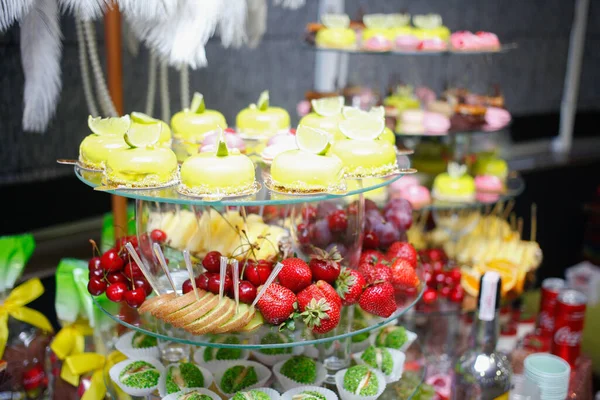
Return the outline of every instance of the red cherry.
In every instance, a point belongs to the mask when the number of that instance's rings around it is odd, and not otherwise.
[[[129,306],[133,308],[137,308],[142,305],[146,298],[146,294],[143,288],[137,288],[132,290],[125,292],[124,297],[126,302]]]
[[[105,281],[95,277],[90,279],[87,286],[88,290],[89,293],[95,296],[97,296],[102,294],[106,291],[107,285]]]
[[[452,280],[455,285],[456,285],[460,284],[462,275],[460,269],[461,268],[454,268],[447,273],[448,275]]]
[[[303,223],[301,223],[297,225],[297,234],[299,243],[303,245],[308,245],[310,242],[310,232],[306,225]]]
[[[89,272],[89,277],[90,279],[95,277],[100,279],[103,280],[105,276],[104,270],[100,267],[92,271],[91,269]]]
[[[145,290],[146,296],[150,295],[153,291],[152,287],[149,283],[145,278],[138,278],[133,281],[135,289],[136,288],[141,288]]]
[[[127,283],[128,281],[127,277],[120,272],[115,271],[113,272],[109,272],[106,276],[106,280],[111,284],[122,282],[123,283]]]
[[[255,286],[250,282],[245,280],[241,280],[239,284],[239,297],[240,301],[247,304],[251,304],[254,300],[257,294],[257,290]]]
[[[438,272],[434,274],[434,281],[437,286],[440,287],[444,285],[446,277],[445,273],[441,272]]]
[[[96,256],[96,257],[91,258],[88,263],[88,270],[91,272],[99,269],[102,270],[101,258]]]
[[[122,269],[124,265],[123,259],[119,255],[116,249],[110,249],[101,256],[101,262],[102,266],[105,271],[118,271]]]
[[[422,264],[424,271],[426,271],[430,272],[434,269],[432,269],[432,265],[428,262],[424,261],[426,262],[422,262]]]
[[[163,243],[167,240],[167,236],[165,232],[159,229],[155,229],[151,231],[150,236],[151,240],[154,242]]]
[[[350,203],[347,208],[347,213],[350,215],[357,215],[359,210],[359,207],[357,201]]]
[[[220,263],[221,253],[217,251],[211,251],[207,253],[202,262],[202,264],[207,271],[215,273],[219,273],[220,271]]]
[[[184,282],[182,285],[182,290],[183,294],[185,294],[192,291],[193,289],[193,287],[189,278],[188,280],[184,281]]]
[[[426,304],[432,304],[436,302],[438,297],[438,296],[437,292],[433,289],[430,288],[426,289],[423,295],[423,302]]]
[[[465,296],[464,291],[461,286],[455,286],[451,291],[449,295],[449,300],[454,303],[460,303],[463,301],[464,297]]]
[[[427,286],[435,286],[434,277],[434,276],[431,272],[426,270],[424,273],[424,279],[426,283]]]
[[[126,264],[124,268],[124,275],[130,279],[140,278],[144,276],[141,270],[135,261],[132,260]]]
[[[220,275],[215,273],[209,277],[208,284],[208,290],[214,294],[218,294],[219,293],[220,285]],[[227,293],[231,291],[233,285],[232,280],[229,276],[225,276],[224,287],[224,293]]]
[[[437,260],[436,261],[432,261],[431,266],[432,264],[432,270],[435,272],[439,272],[443,270],[444,269],[444,265],[441,261]]]
[[[441,249],[429,249],[428,252],[429,259],[432,261],[443,261],[446,257],[444,251]]]
[[[439,294],[440,296],[446,298],[449,296],[452,290],[453,289],[449,286],[445,286],[441,288],[440,287]]]
[[[265,283],[272,271],[272,265],[269,261],[263,260],[259,260],[258,264],[251,263],[247,265],[244,274],[244,279],[250,281],[253,285],[257,287]]]
[[[363,241],[363,248],[368,249],[375,249],[379,248],[380,243],[379,239],[377,235],[374,231],[368,229],[365,233]]]
[[[209,279],[212,274],[213,273],[203,273],[196,278],[196,285],[198,289],[207,290],[208,290],[208,285]]]
[[[307,205],[303,207],[301,213],[303,222],[304,221],[313,221],[316,219],[317,215],[317,210],[314,206],[308,205]]]
[[[348,220],[346,212],[343,210],[336,210],[327,217],[328,224],[329,228],[332,232],[343,232],[347,230],[348,224]]]
[[[127,285],[122,282],[117,282],[108,286],[106,290],[106,294],[108,299],[114,302],[120,302],[124,299],[124,295],[127,290]]]
[[[448,287],[453,287],[455,286],[455,282],[453,278],[449,275],[451,271],[447,271],[445,275],[444,285]]]

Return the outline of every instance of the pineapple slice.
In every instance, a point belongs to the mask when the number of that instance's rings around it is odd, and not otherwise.
[[[198,222],[198,226],[191,236],[187,242],[186,247],[190,252],[195,253],[200,253],[205,252],[206,247],[210,233],[209,217],[209,213],[203,212]]]
[[[194,212],[187,210],[181,210],[175,226],[171,233],[167,236],[171,247],[178,249],[185,249],[188,241],[192,236],[198,227],[198,222]]]

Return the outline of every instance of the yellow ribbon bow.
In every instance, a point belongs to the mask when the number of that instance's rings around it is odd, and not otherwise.
[[[123,354],[118,351],[113,351],[106,357],[100,354],[94,353],[84,353],[68,356],[65,360],[61,373],[61,377],[72,385],[77,386],[81,375],[89,373],[92,373],[91,382],[89,387],[80,400],[104,400],[107,390],[104,378],[104,368],[108,369],[117,363],[128,359]],[[73,377],[77,378],[74,382],[66,380]],[[66,370],[68,372],[64,377],[63,374]],[[120,399],[122,397],[119,392]]]
[[[0,306],[0,358],[2,357],[7,343],[9,334],[8,329],[8,315],[18,320],[29,324],[46,332],[52,333],[53,329],[51,324],[47,318],[41,313],[25,306],[42,295],[44,292],[44,288],[41,282],[38,278],[34,278],[20,285],[13,289],[4,302]]]
[[[85,322],[79,322],[63,327],[57,334],[50,345],[51,348],[59,360],[63,361],[68,357],[83,353],[85,349],[85,336],[89,336],[93,334],[92,328]],[[72,374],[66,363],[63,363],[63,366],[61,370],[61,378],[72,385],[76,387],[79,383],[79,375]]]

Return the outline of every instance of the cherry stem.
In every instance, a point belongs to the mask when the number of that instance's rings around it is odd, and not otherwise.
[[[273,270],[257,295],[252,304],[253,308],[258,302],[262,296],[263,296],[267,289],[273,282],[283,267],[284,265],[281,263],[277,263],[274,268]]]
[[[98,257],[99,255],[100,257],[101,253],[96,243],[93,239],[89,239],[89,241],[92,245],[93,252],[92,253],[92,257],[94,257],[94,251],[98,253]]]
[[[139,267],[144,276],[151,286],[154,291],[155,291],[158,296],[162,293],[158,289],[154,283],[153,277],[151,273],[147,269],[145,265],[140,258],[133,246],[129,241],[125,246],[130,256],[132,257]]]
[[[174,292],[175,292],[176,296],[178,295],[177,289],[175,285],[167,265],[166,260],[163,253],[159,243],[154,243],[153,245],[153,249],[155,254],[159,261],[159,263],[168,279],[169,282],[172,287]]]
[[[185,264],[190,278],[191,284],[196,295],[196,299],[200,302],[200,297],[198,292],[197,289],[193,267],[190,256],[189,252],[186,248],[183,252]]]
[[[221,256],[220,261],[220,273],[219,294],[219,301],[221,301],[223,297],[224,293],[224,290],[226,275],[227,266],[228,262],[228,258],[224,256]]]

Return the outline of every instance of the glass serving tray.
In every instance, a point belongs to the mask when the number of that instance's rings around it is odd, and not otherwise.
[[[484,55],[488,55],[503,54],[517,48],[517,43],[509,43],[503,44],[499,50],[495,51],[455,51],[451,50],[439,51],[402,51],[398,50],[380,51],[371,51],[358,48],[339,49],[322,47],[317,46],[315,43],[309,40],[304,40],[303,47],[308,50],[331,52],[366,55],[380,55],[403,56],[443,56],[454,55],[461,56]]]

